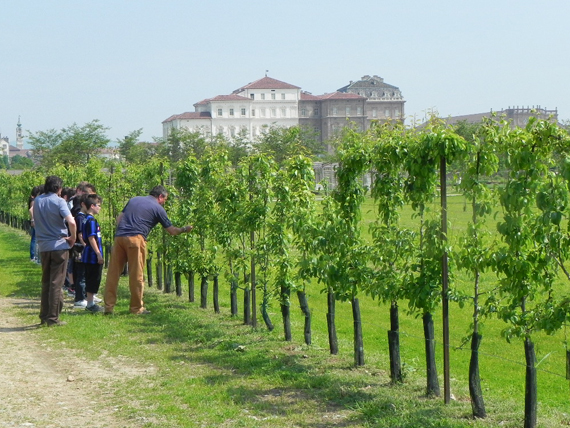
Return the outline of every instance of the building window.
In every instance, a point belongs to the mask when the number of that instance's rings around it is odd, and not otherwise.
[[[261,100],[265,100],[265,95],[263,92],[261,95]]]
[[[271,99],[274,100],[276,99],[276,94],[275,93],[271,93]]]
[[[281,108],[281,116],[283,117],[287,117],[287,113],[286,108]]]
[[[281,95],[281,99],[284,100],[286,99],[285,93],[282,93]]]
[[[234,116],[234,109],[232,108],[229,109],[229,114],[230,116]]]
[[[347,106],[345,110],[346,114],[346,116],[350,116],[351,112],[351,107],[349,106]]]
[[[231,137],[235,137],[235,128],[236,127],[232,126],[230,128],[230,135]]]
[[[224,130],[223,126],[219,126],[217,132],[219,133],[217,134],[223,135],[224,131]]]
[[[261,108],[260,111],[260,113],[261,117],[265,117],[266,115],[266,110],[265,108]]]
[[[374,109],[372,111],[372,117],[377,117],[377,111],[378,110]]]
[[[251,115],[254,116],[256,115],[255,109],[252,109],[251,111]]]
[[[313,116],[318,116],[319,114],[319,110],[318,108],[314,108],[313,114],[315,115]]]
[[[358,116],[362,115],[362,109],[361,107],[357,107],[357,115],[360,115]]]
[[[244,116],[246,115],[246,110],[245,108],[241,108],[241,115]]]
[[[401,116],[400,115],[400,109],[396,108],[394,112],[394,115],[397,117]]]
[[[301,111],[301,115],[302,117],[306,117],[306,109],[302,108]]]
[[[271,117],[275,117],[277,116],[276,113],[276,108],[272,108],[271,111]]]
[[[338,113],[337,107],[334,107],[333,110],[333,116],[336,116]]]
[[[218,109],[218,113],[217,114],[218,116],[222,116],[223,115],[223,111],[220,107],[220,109]]]
[[[250,99],[254,100],[254,94],[252,94],[254,93],[250,94]]]
[[[385,117],[390,117],[390,109],[385,109]]]

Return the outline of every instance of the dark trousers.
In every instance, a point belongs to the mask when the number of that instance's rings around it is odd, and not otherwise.
[[[99,264],[81,263],[84,267],[85,291],[89,293],[97,294],[99,290],[102,275],[103,265]]]
[[[69,250],[60,250],[56,251],[41,252],[42,276],[42,287],[40,313],[39,317],[42,322],[51,325],[59,322],[59,316],[63,307],[63,295],[62,288],[65,280],[67,269],[67,265],[69,254]]]
[[[86,299],[86,283],[85,264],[74,260],[73,263],[73,272],[75,288],[75,302],[81,301]]]

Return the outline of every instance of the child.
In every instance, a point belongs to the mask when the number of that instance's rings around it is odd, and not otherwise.
[[[95,194],[91,194],[84,197],[84,202],[86,210],[86,217],[82,227],[82,233],[83,239],[86,245],[82,255],[81,261],[84,265],[85,275],[85,288],[87,296],[87,301],[86,310],[94,313],[102,311],[104,309],[96,304],[94,300],[95,296],[99,290],[101,279],[103,264],[103,252],[100,227],[94,216],[99,214],[101,208],[102,198]]]

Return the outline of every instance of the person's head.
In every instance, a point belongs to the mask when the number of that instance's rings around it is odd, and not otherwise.
[[[63,187],[61,194],[61,197],[68,201],[75,195],[75,189],[71,187]]]
[[[100,195],[94,194],[83,195],[85,196],[82,199],[82,203],[85,207],[86,211],[93,214],[98,214],[101,208],[102,199]]]
[[[159,204],[163,205],[167,199],[168,195],[168,193],[165,187],[161,185],[157,185],[159,186],[156,186],[151,190],[150,195],[158,199]]]
[[[61,178],[57,176],[53,175],[54,176],[48,176],[45,181],[44,188],[44,192],[47,193],[55,193],[59,195],[60,192],[63,186],[63,182]]]
[[[34,186],[31,192],[31,197],[34,198],[43,193],[43,191],[44,185],[40,185],[38,186]]]
[[[82,181],[77,185],[76,189],[76,193],[77,195],[88,194],[94,194],[96,193],[96,189],[94,185],[88,182],[84,181]]]

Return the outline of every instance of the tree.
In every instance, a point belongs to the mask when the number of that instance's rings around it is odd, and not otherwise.
[[[324,145],[315,138],[315,135],[305,128],[297,126],[289,128],[279,127],[270,127],[265,129],[255,145],[255,150],[261,153],[273,158],[278,165],[282,165],[286,160],[296,155],[304,155],[310,157],[314,157],[324,152]]]
[[[11,166],[10,164],[11,169],[28,169],[33,168],[34,164],[32,160],[26,157],[24,157],[20,155],[16,155],[12,158],[11,162]]]
[[[0,157],[0,169],[9,169],[10,167],[9,159],[7,155],[4,155]]]
[[[33,157],[40,162],[41,167],[48,169],[59,163],[64,166],[77,165],[83,165],[87,163],[91,157],[95,156],[101,149],[106,148],[110,141],[105,133],[110,128],[104,127],[98,120],[94,120],[80,127],[76,123],[59,131],[53,129],[30,134],[30,138],[29,142],[33,149]]]
[[[171,130],[166,138],[161,138],[156,140],[158,144],[158,154],[161,156],[169,159],[171,163],[175,163],[192,155],[198,159],[202,157],[209,143],[203,135],[198,132],[192,132],[186,129],[177,129],[175,128]]]
[[[133,131],[122,139],[118,139],[117,141],[119,148],[119,152],[122,158],[128,163],[132,163],[136,162],[136,148],[137,144],[139,144],[138,140],[142,132],[142,128],[137,130]]]

